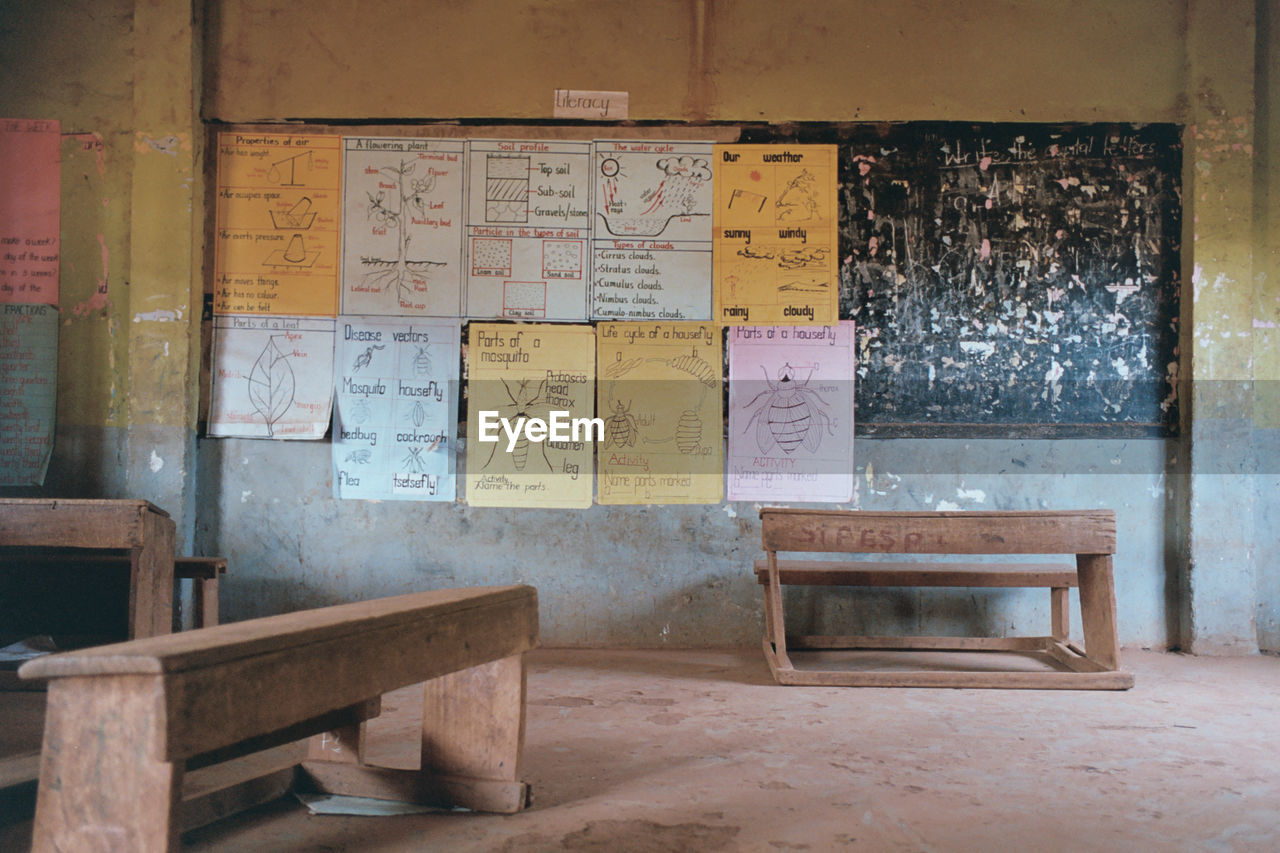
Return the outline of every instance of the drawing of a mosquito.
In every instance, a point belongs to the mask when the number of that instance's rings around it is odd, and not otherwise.
[[[825,402],[814,389],[808,387],[813,367],[802,383],[795,379],[796,369],[787,362],[779,369],[777,383],[769,378],[768,371],[764,370],[767,389],[759,393],[744,408],[756,407],[743,432],[750,430],[752,422],[756,422],[756,440],[761,453],[767,453],[776,444],[788,455],[801,445],[812,453],[819,447],[824,432],[834,432]]]
[[[529,387],[531,379],[520,380],[514,394],[504,377],[502,383],[511,402],[500,407],[504,409],[510,409],[512,413],[504,416],[514,425],[521,418],[531,418],[531,409],[542,404],[542,397],[547,380],[540,381],[535,390],[530,394]],[[511,452],[512,462],[516,472],[523,472],[527,464],[529,453],[529,439],[522,428]],[[545,453],[545,442],[540,442],[539,450],[550,471],[556,470]],[[492,462],[499,446],[503,441],[495,442],[489,458],[483,467],[487,468]]]
[[[385,349],[385,345],[372,345],[365,350],[362,354],[358,355],[353,364],[353,372],[358,372],[361,368],[369,366],[372,360],[373,355],[375,351]]]

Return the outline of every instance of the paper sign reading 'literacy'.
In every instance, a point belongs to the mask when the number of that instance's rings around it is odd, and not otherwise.
[[[529,141],[473,140],[468,143],[469,188],[467,229],[466,314],[470,317],[571,320],[584,320],[588,318],[589,254],[592,197],[590,143],[556,140]]]
[[[456,492],[454,436],[457,424],[457,398],[461,321],[348,316],[339,317],[336,350],[336,380],[332,450],[335,498],[453,501]]]
[[[60,244],[60,123],[56,120],[0,119],[0,303],[58,305]]]
[[[712,323],[648,323],[616,322],[597,325],[597,413],[604,421],[604,441],[597,446],[599,503],[604,504],[673,503],[718,503],[723,496],[722,385],[722,356],[720,328]]]
[[[208,432],[210,436],[291,439],[322,439],[329,426],[333,386],[334,319],[327,318],[256,316],[215,316],[213,326],[212,366],[213,380]]]
[[[715,214],[714,237],[715,292],[714,320],[727,324],[831,324],[837,321],[838,290],[837,267],[837,150],[835,145],[717,145],[715,149]]]
[[[707,320],[711,317],[712,142],[595,141],[592,161],[595,174],[595,228],[593,242],[592,318],[599,319],[638,320]]]
[[[55,307],[42,304],[0,304],[0,486],[43,485],[51,455],[55,429],[57,373],[58,312]]]
[[[344,139],[342,309],[344,314],[460,316],[462,312],[464,142],[460,140],[349,137]]]
[[[854,323],[846,321],[834,326],[737,327],[729,329],[729,422],[728,499],[745,501],[846,502],[853,497],[854,401]]]
[[[219,133],[218,137],[214,285],[214,313],[336,316],[338,305],[339,200],[341,189],[341,138],[337,136],[311,135]]]
[[[466,500],[471,505],[521,507],[589,507],[592,501],[594,436],[579,428],[577,440],[536,440],[521,428],[514,439],[500,426],[495,430],[498,441],[480,442],[481,413],[505,419],[513,430],[535,419],[547,425],[554,416],[566,421],[592,419],[596,337],[591,326],[519,325],[469,323]]]

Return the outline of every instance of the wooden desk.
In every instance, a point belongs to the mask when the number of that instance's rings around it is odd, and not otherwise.
[[[1127,689],[1133,686],[1133,675],[1120,669],[1112,557],[1116,549],[1115,515],[1111,510],[982,512],[889,512],[764,508],[760,511],[765,559],[756,563],[756,576],[764,588],[766,627],[763,653],[778,684],[898,687],[912,686],[1098,689]],[[876,587],[1044,587],[1051,590],[1051,633],[1041,637],[906,637],[792,636],[786,632],[781,587],[786,584]],[[788,650],[904,650],[1010,652],[1036,655],[1059,671],[1036,672],[978,671],[868,671],[797,669],[790,660]],[[779,552],[836,552],[854,554],[937,555],[1071,555],[1072,563],[998,563],[827,561],[779,559]],[[1082,650],[1068,640],[1067,592],[1078,585],[1085,646]]]
[[[130,567],[128,622],[130,639],[169,634],[172,629],[175,524],[166,512],[144,500],[30,499],[2,498],[0,502],[0,557],[8,549],[108,549],[126,552]]]

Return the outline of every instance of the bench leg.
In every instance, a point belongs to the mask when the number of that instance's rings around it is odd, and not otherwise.
[[[1065,643],[1069,635],[1069,587],[1051,587],[1051,636],[1055,639]]]
[[[198,628],[216,626],[219,622],[218,579],[216,578],[193,579],[193,595],[194,627]]]
[[[765,641],[767,658],[776,678],[776,669],[793,669],[787,653],[784,613],[780,579],[776,553],[770,550],[767,555],[769,571],[768,583],[764,586],[766,633]]]
[[[1082,623],[1086,654],[1090,659],[1111,670],[1119,669],[1119,648],[1116,617],[1116,605],[1111,555],[1077,555],[1077,564]]]
[[[33,838],[33,851],[164,851],[177,848],[178,814],[183,771],[180,765],[156,759],[165,722],[160,676],[122,676],[111,678],[62,678],[50,683]]]
[[[525,673],[522,655],[514,655],[500,660],[463,670],[425,682],[422,728],[422,772],[509,782],[518,781],[525,734]]]

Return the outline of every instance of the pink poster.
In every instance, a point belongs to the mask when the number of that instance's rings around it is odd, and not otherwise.
[[[0,119],[0,303],[16,303],[58,305],[60,243],[59,230],[60,204],[60,121],[54,120]]]
[[[732,501],[845,503],[853,498],[854,396],[854,323],[844,321],[832,326],[808,326],[730,327],[728,340],[729,374],[728,499]]]

